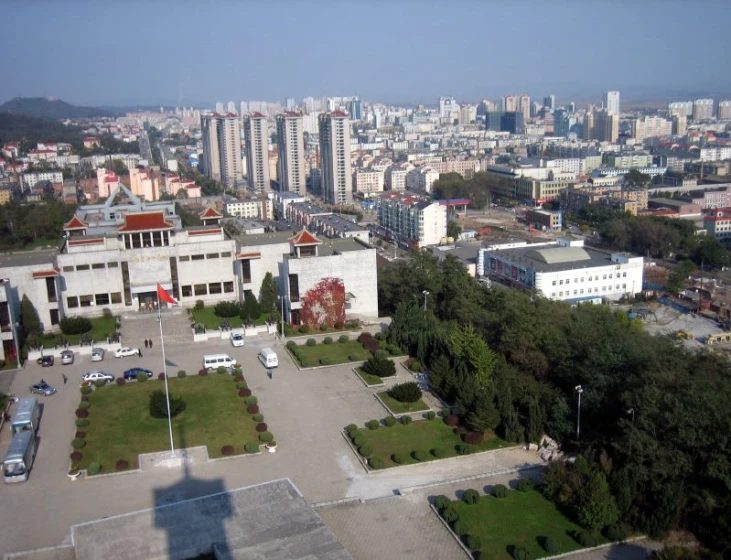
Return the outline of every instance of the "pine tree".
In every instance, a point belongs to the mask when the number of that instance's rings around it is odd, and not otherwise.
[[[262,282],[260,289],[259,304],[261,312],[271,314],[276,311],[277,293],[277,287],[271,272],[267,272]]]

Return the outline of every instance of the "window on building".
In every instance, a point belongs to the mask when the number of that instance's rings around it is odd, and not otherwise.
[[[605,273],[603,276],[603,280],[606,280],[607,276]]]
[[[213,295],[216,294],[221,294],[222,292],[222,284],[220,283],[210,283],[209,286],[209,294]]]
[[[207,285],[205,284],[195,284],[194,287],[194,293],[196,296],[207,295]]]
[[[88,307],[92,306],[94,300],[94,296],[92,295],[81,295],[79,299],[81,308],[82,307]]]
[[[231,280],[230,282],[225,282],[223,283],[223,287],[224,293],[233,293],[234,291],[234,284]]]
[[[55,303],[58,301],[56,290],[56,281],[55,277],[50,277],[45,279],[47,294],[48,302]]]
[[[556,285],[556,281],[554,281],[556,280],[552,281],[552,285],[555,286]]]
[[[102,305],[108,305],[110,302],[109,294],[105,293],[101,294],[96,294],[95,297],[95,302],[97,306]]]
[[[108,268],[118,268],[118,262],[114,261],[110,261],[112,262],[108,262],[107,265]]]
[[[573,291],[573,295],[577,295],[577,292],[579,291],[575,290]]]
[[[612,279],[613,275],[611,274],[609,274],[609,279]]]
[[[92,269],[102,269],[106,268],[106,267],[105,263],[93,263],[91,266]]]
[[[583,283],[584,282],[584,278],[582,277],[581,276],[580,282]]]
[[[204,255],[202,254],[197,254],[195,255],[191,255],[191,260],[194,261],[204,260]]]
[[[223,252],[220,254],[221,258],[230,258],[232,255],[232,253],[230,252]]]
[[[52,325],[56,325],[59,324],[59,310],[57,309],[51,309],[49,311],[51,323]]]
[[[70,308],[77,308],[79,305],[78,297],[74,296],[71,296],[67,297],[67,307]]]
[[[219,253],[208,253],[210,254],[206,254],[206,259],[215,259],[219,258]]]
[[[627,273],[625,271],[622,275],[623,278],[626,277]]]
[[[190,257],[188,256],[180,256],[179,259],[180,262],[186,262],[190,260]]]
[[[77,271],[83,271],[90,270],[90,266],[88,265],[77,265],[76,268]]]
[[[185,285],[181,287],[182,298],[183,297],[191,297],[192,295],[192,287],[189,285]]]
[[[110,294],[111,298],[111,303],[114,304],[120,304],[122,303],[121,292],[114,292]]]
[[[243,283],[252,283],[251,266],[251,261],[247,259],[241,261],[242,275],[242,279]]]
[[[560,280],[559,283],[561,285],[563,285],[564,282],[562,281],[564,280]]]
[[[75,270],[74,266],[64,266],[62,270],[65,272],[71,272]]]
[[[584,295],[582,294],[584,294],[584,290],[582,289],[580,289],[580,294]]]

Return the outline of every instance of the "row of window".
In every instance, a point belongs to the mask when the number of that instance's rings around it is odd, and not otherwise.
[[[211,295],[215,295],[223,293],[234,293],[234,284],[231,280],[230,282],[204,284],[186,285],[181,286],[181,293],[182,297],[187,297]]]
[[[122,302],[121,292],[115,292],[113,293],[105,293],[75,296],[71,296],[67,297],[67,308],[90,307],[94,305],[99,306],[114,304],[121,304]]]
[[[595,276],[590,276],[587,278],[587,282],[596,281],[600,281],[599,275]],[[602,275],[602,280],[612,279],[614,274],[610,273]],[[571,279],[566,279],[565,281],[562,279],[558,281],[559,285],[567,284],[567,285],[571,283]],[[584,282],[584,277],[576,278],[573,279],[574,283]],[[624,279],[627,275],[626,271],[621,275]],[[555,279],[552,283],[553,287],[557,284]],[[616,278],[620,278],[620,273],[616,273]]]
[[[220,253],[197,254],[188,256],[180,256],[179,259],[180,262],[193,261],[198,261],[206,259],[230,258],[232,254],[231,252],[224,252]]]
[[[592,288],[588,288],[587,291],[588,294],[604,292],[611,291],[613,286],[605,286]],[[573,295],[584,295],[584,289],[580,289],[578,290],[573,290]],[[571,295],[570,291],[565,292],[561,291],[558,293],[558,297],[563,297],[565,293],[567,297]],[[618,284],[615,288],[616,293],[620,290],[620,287]],[[626,290],[626,284],[622,284],[621,287],[622,290]],[[556,292],[551,293],[551,297],[556,297]]]
[[[97,270],[97,269],[114,268],[118,268],[119,264],[120,263],[112,261],[114,262],[100,263],[96,263],[79,265],[73,266],[74,265],[63,266],[63,272],[84,271],[92,269]]]

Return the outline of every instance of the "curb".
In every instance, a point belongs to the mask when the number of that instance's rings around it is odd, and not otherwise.
[[[395,418],[399,419],[404,416],[412,416],[416,414],[425,414],[433,410],[425,403],[424,403],[428,408],[416,411],[397,413],[391,410],[383,401],[379,395],[378,392],[374,392],[373,394],[380,404],[386,409],[387,413]]]
[[[16,558],[20,559],[27,558],[32,558],[41,553],[65,550],[73,551],[75,546],[68,544],[63,544],[54,546],[34,549],[30,549],[22,551],[7,553],[2,555],[3,560],[11,560]]]
[[[365,470],[366,474],[370,474],[375,469],[371,469],[368,467],[366,459],[360,455],[355,447],[344,429],[343,428],[340,432],[345,439],[347,444]],[[381,470],[386,470],[385,468]]]
[[[549,559],[554,559],[568,557],[583,553],[605,549],[614,546],[646,539],[646,534],[625,539],[622,541],[616,541],[607,543],[593,547],[584,548],[552,556],[548,556],[544,557],[544,560]]]
[[[426,483],[409,487],[405,487],[398,489],[402,493],[406,493],[443,485],[463,482],[507,474],[509,474],[538,469],[543,469],[544,465],[539,464],[525,467],[517,467],[508,469],[504,469],[483,473],[434,482]],[[488,453],[492,451],[487,451],[483,453]]]
[[[353,367],[352,370],[355,374],[358,379],[367,387],[365,388],[376,388],[385,387],[386,383],[382,382],[379,384],[369,385],[364,378],[360,375],[358,371],[358,367],[362,367],[363,366],[359,366],[357,367]]]
[[[326,507],[336,505],[340,505],[350,503],[365,503],[362,499],[355,497],[351,497],[349,498],[345,498],[319,502],[310,504],[312,508]]]
[[[436,509],[433,504],[429,503],[429,507],[452,537],[454,538],[462,550],[464,551],[468,558],[472,559],[473,555],[472,553],[461,540],[453,531],[449,525],[441,516]]]

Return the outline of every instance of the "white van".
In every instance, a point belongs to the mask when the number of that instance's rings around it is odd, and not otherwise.
[[[270,348],[266,347],[261,349],[258,355],[259,360],[265,367],[269,368],[278,367],[278,359],[276,353]]]
[[[212,355],[204,355],[203,360],[203,368],[210,372],[216,371],[218,367],[224,367],[230,370],[236,365],[236,361],[227,354],[216,354]]]

